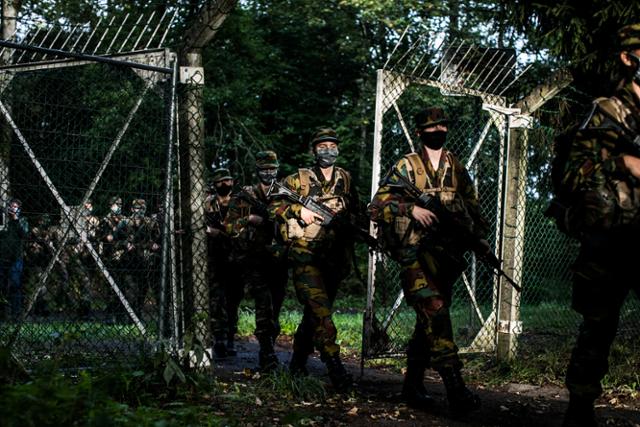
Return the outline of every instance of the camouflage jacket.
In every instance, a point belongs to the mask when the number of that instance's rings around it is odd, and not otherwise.
[[[125,231],[126,225],[125,216],[113,214],[109,214],[101,220],[99,228],[100,228],[99,237],[101,247],[100,252],[108,259],[112,259],[119,260],[124,252],[126,244],[126,235]]]
[[[592,110],[579,128],[571,145],[561,184],[573,193],[581,195],[578,203],[581,207],[578,215],[573,217],[574,222],[582,222],[586,227],[607,228],[616,225],[636,223],[640,204],[640,183],[629,172],[625,166],[622,156],[627,153],[640,158],[640,147],[634,147],[632,141],[640,135],[640,100],[633,91],[631,82],[623,86],[610,98],[600,98],[594,101]]]
[[[228,206],[228,211],[224,221],[226,232],[231,238],[233,249],[237,252],[235,258],[240,258],[244,255],[250,254],[271,253],[274,242],[275,232],[274,223],[268,216],[268,211],[269,201],[265,193],[260,185],[256,185],[243,187],[241,192],[235,193],[231,199]],[[256,215],[263,218],[262,224],[256,225],[249,222],[250,215]],[[254,199],[253,205],[247,198]]]
[[[347,215],[358,212],[359,204],[357,192],[351,182],[351,175],[345,170],[335,166],[331,180],[326,180],[318,166],[307,169],[300,169],[295,173],[285,178],[282,184],[301,195],[311,197],[317,202],[324,204],[340,215]],[[304,245],[311,247],[320,245],[324,246],[328,243],[337,241],[346,236],[338,236],[334,229],[314,223],[307,225],[302,225],[301,210],[303,206],[285,198],[272,199],[269,210],[270,216],[278,223],[279,235],[285,242],[305,242]]]
[[[145,216],[137,217],[134,216],[126,218],[125,223],[124,230],[126,250],[129,257],[144,258],[146,261],[152,257],[160,254],[160,245],[161,231],[158,223],[154,221],[151,217]]]
[[[420,157],[422,170],[416,170],[406,155],[395,164],[394,168],[416,185],[420,186],[416,178],[416,174],[424,174],[425,185],[422,191],[440,199],[444,209],[457,223],[475,236],[483,238],[488,231],[488,224],[481,214],[477,194],[467,171],[455,156],[447,150],[443,150],[437,170],[434,169],[425,149]],[[370,204],[368,209],[371,219],[382,228],[384,242],[392,247],[416,245],[420,242],[424,234],[424,230],[415,223],[411,213],[415,203],[400,189],[394,186],[393,178],[385,178]]]

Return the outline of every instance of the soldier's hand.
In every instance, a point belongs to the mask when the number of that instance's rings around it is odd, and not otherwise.
[[[420,224],[424,227],[427,228],[439,222],[437,216],[431,211],[427,209],[414,205],[414,206],[411,212],[412,217]]]
[[[154,252],[159,250],[160,248],[160,247],[157,243],[153,243],[151,247],[151,250],[154,251]]]
[[[129,251],[133,251],[131,250],[135,249],[135,245],[129,242],[128,244],[127,242],[127,250]]]
[[[207,226],[207,234],[208,234],[213,237],[215,237],[219,235],[221,231],[215,227]]]
[[[256,226],[262,224],[264,220],[261,216],[253,214],[250,214],[248,218],[248,222],[253,225]]]
[[[112,234],[108,234],[106,237],[106,241],[108,242],[112,242],[114,239],[114,238]]]
[[[628,155],[623,155],[622,158],[626,167],[633,176],[637,178],[640,178],[640,158],[634,156]]]
[[[321,222],[323,221],[323,217],[315,213],[307,208],[303,206],[300,213],[302,219],[306,225],[309,225],[316,221]]]

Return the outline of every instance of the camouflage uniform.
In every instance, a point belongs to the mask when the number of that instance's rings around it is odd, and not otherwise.
[[[580,127],[569,152],[563,183],[574,194],[579,195],[576,212],[572,217],[573,224],[581,243],[579,255],[573,266],[573,289],[572,306],[583,318],[567,371],[566,384],[570,394],[570,402],[564,425],[596,425],[593,404],[602,391],[600,382],[608,370],[608,354],[617,330],[621,307],[631,288],[638,294],[639,289],[636,270],[637,252],[626,249],[640,237],[640,181],[632,175],[625,165],[622,155],[640,156],[637,151],[630,151],[630,141],[640,136],[640,99],[634,89],[634,76],[624,80],[612,98],[600,98],[595,101],[592,111]],[[619,34],[622,50],[640,55],[640,23],[622,28]],[[640,88],[640,72],[636,61],[635,89]]]
[[[408,366],[403,393],[410,404],[415,403],[417,407],[430,402],[430,398],[425,395],[423,380],[425,368],[431,366],[441,374],[447,388],[450,405],[459,403],[457,394],[471,396],[465,390],[459,372],[463,364],[458,356],[458,347],[454,344],[449,308],[451,304],[452,287],[465,268],[464,253],[467,249],[458,237],[444,230],[426,229],[412,218],[413,201],[395,186],[391,174],[378,190],[369,207],[371,219],[377,223],[383,238],[394,258],[400,265],[402,286],[406,301],[416,312],[416,327],[407,349],[407,362]],[[406,155],[394,165],[395,169],[426,193],[439,198],[450,219],[463,226],[468,233],[481,238],[488,231],[486,221],[481,217],[476,193],[467,171],[452,152],[442,149],[439,165],[435,170],[426,151],[420,144],[419,153]],[[447,120],[440,108],[430,108],[416,115],[416,128],[419,133],[428,127],[447,124]],[[451,387],[458,388],[449,393]]]
[[[237,327],[237,309],[243,294],[232,288],[230,256],[231,249],[229,237],[225,232],[224,221],[228,211],[228,197],[217,195],[215,186],[232,178],[228,169],[221,168],[214,171],[213,178],[213,184],[210,189],[210,193],[205,200],[205,221],[207,228],[207,253],[209,277],[210,301],[210,313],[212,333],[214,338],[214,349],[218,357],[223,357],[227,355],[227,348],[232,347],[234,334]]]
[[[260,345],[259,362],[261,369],[271,369],[279,364],[272,347],[279,332],[277,325],[279,312],[282,302],[281,298],[286,284],[287,274],[286,266],[279,255],[280,252],[274,243],[275,233],[274,223],[269,220],[266,209],[269,203],[264,188],[267,184],[263,182],[250,186],[245,186],[240,193],[236,193],[231,199],[225,222],[227,232],[231,238],[234,264],[234,270],[239,272],[241,284],[246,286],[255,302],[255,335]],[[272,170],[277,172],[278,164],[276,153],[272,151],[263,151],[256,154],[256,166],[257,170]]]
[[[158,226],[146,213],[146,201],[142,199],[133,199],[131,209],[131,215],[125,219],[124,233],[126,250],[123,256],[123,264],[126,270],[125,279],[128,298],[133,304],[133,308],[140,316],[144,307],[149,289],[153,286],[154,294],[157,289],[157,283],[151,281],[154,276],[154,259],[158,256],[160,249],[160,230]]]
[[[293,352],[290,369],[295,372],[306,372],[305,364],[308,356],[313,353],[314,347],[320,352],[321,358],[327,365],[332,382],[339,388],[348,387],[350,380],[339,359],[340,348],[336,341],[337,331],[332,319],[333,305],[338,289],[339,284],[349,273],[352,256],[352,239],[343,233],[338,234],[335,229],[317,224],[303,225],[301,214],[302,206],[283,198],[272,200],[270,209],[272,214],[278,221],[282,240],[288,244],[288,259],[292,267],[292,278],[298,300],[304,307],[303,317],[294,337]],[[352,184],[350,174],[342,168],[334,167],[331,179],[326,181],[319,165],[309,169],[302,169],[284,179],[284,185],[299,194],[309,196],[331,208],[336,213],[347,214],[357,211],[359,204],[356,190]],[[337,142],[336,132],[331,129],[320,129],[314,136],[312,143],[317,157],[317,146],[324,141]]]
[[[98,235],[101,257],[110,274],[120,287],[124,284],[125,269],[124,260],[124,254],[126,250],[126,219],[122,214],[122,198],[115,196],[109,200],[110,211],[100,222]],[[126,318],[126,313],[120,301],[109,285],[105,283],[106,290],[107,310],[107,315],[112,315],[119,320]]]

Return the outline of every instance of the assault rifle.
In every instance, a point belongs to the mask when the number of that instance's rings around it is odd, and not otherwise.
[[[500,276],[504,277],[507,282],[517,291],[521,293],[521,287],[501,269],[501,262],[492,252],[487,249],[482,240],[451,219],[438,197],[433,196],[423,192],[404,176],[394,167],[387,176],[387,185],[393,188],[399,188],[408,196],[415,201],[416,205],[429,210],[433,212],[444,225],[445,228],[449,228],[452,233],[458,236],[460,240],[466,244],[468,249],[475,253],[477,258],[493,269]],[[390,182],[390,177],[395,177],[397,182]]]
[[[348,218],[343,215],[337,213],[328,207],[308,196],[303,196],[293,191],[276,181],[272,181],[266,196],[269,198],[274,197],[284,197],[295,203],[300,204],[323,218],[319,225],[330,227],[335,227],[339,229],[343,227],[350,233],[373,249],[378,251],[382,250],[378,241],[375,237],[371,236],[368,231],[355,224]]]
[[[234,195],[242,200],[246,202],[254,209],[256,213],[266,221],[269,219],[267,205],[265,203],[253,196],[243,189]]]

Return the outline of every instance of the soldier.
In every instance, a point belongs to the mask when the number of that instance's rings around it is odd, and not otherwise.
[[[449,310],[453,285],[464,269],[465,242],[441,225],[453,217],[469,235],[482,237],[487,231],[486,221],[480,215],[477,196],[468,173],[454,154],[443,148],[448,130],[448,120],[441,108],[428,108],[415,115],[416,134],[420,139],[417,153],[407,154],[394,165],[395,171],[411,181],[417,188],[439,200],[448,218],[439,218],[431,210],[420,207],[395,184],[393,169],[377,191],[369,207],[370,217],[379,225],[379,230],[393,257],[400,264],[402,285],[406,301],[416,311],[416,326],[407,348],[407,368],[401,395],[410,406],[424,408],[434,400],[427,394],[423,382],[425,368],[431,367],[438,371],[444,383],[451,412],[465,412],[477,409],[480,404],[479,398],[467,388],[461,375],[462,363],[458,356],[458,349],[453,340],[452,328]],[[481,240],[488,251],[488,242]]]
[[[564,426],[595,426],[594,400],[602,393],[601,382],[608,369],[608,354],[617,330],[621,306],[630,290],[639,291],[636,269],[638,252],[629,249],[639,236],[638,219],[640,200],[640,155],[632,142],[640,133],[640,23],[623,27],[618,33],[620,66],[624,69],[625,77],[612,97],[595,99],[590,113],[577,131],[571,145],[561,184],[576,197],[569,216],[571,233],[580,240],[580,252],[573,266],[573,287],[572,308],[582,315],[582,322],[567,370],[566,384],[570,394],[569,406],[565,415]]]
[[[24,299],[24,291],[22,283],[24,241],[28,238],[29,226],[27,220],[22,216],[21,211],[22,204],[20,200],[14,198],[9,201],[6,208],[6,215],[7,221],[6,228],[0,232],[0,296],[9,303],[10,317],[17,320],[22,314]],[[3,308],[2,312],[6,312]]]
[[[127,287],[129,291],[129,301],[132,301],[135,312],[141,314],[145,304],[148,291],[151,286],[151,275],[154,257],[159,253],[160,247],[159,243],[160,233],[159,227],[146,214],[146,199],[139,198],[132,201],[131,214],[125,221],[124,233],[126,237],[126,249],[122,259],[127,272],[126,275]]]
[[[125,218],[122,213],[122,200],[120,196],[115,196],[109,199],[109,213],[100,221],[100,228],[99,237],[101,248],[101,256],[110,273],[118,285],[122,285],[124,276],[123,271],[123,256],[126,249],[126,236],[125,232],[126,224]],[[109,287],[107,291],[107,312],[117,318],[123,318],[125,315],[124,310],[116,296]]]
[[[237,312],[239,303],[242,298],[241,289],[234,291],[230,277],[230,242],[224,226],[224,220],[227,214],[233,183],[233,178],[227,168],[220,168],[213,171],[212,188],[205,201],[205,220],[207,228],[208,242],[208,268],[209,272],[210,308],[215,355],[220,358],[236,354],[234,343],[234,337],[237,326]]]
[[[293,352],[289,367],[292,374],[307,374],[306,365],[308,357],[316,348],[320,353],[321,360],[326,364],[331,382],[337,390],[345,390],[351,386],[352,378],[345,369],[340,358],[340,348],[336,341],[337,331],[332,319],[332,308],[340,282],[349,274],[353,240],[344,233],[337,233],[334,228],[321,225],[322,217],[303,206],[284,198],[272,200],[270,211],[280,225],[280,236],[288,245],[288,259],[292,267],[292,278],[298,299],[304,307],[303,318],[294,336]],[[284,185],[298,194],[311,197],[341,215],[347,215],[357,210],[359,204],[356,191],[351,182],[351,176],[347,171],[334,165],[339,153],[338,146],[339,141],[335,129],[321,128],[313,135],[311,144],[316,163],[312,168],[303,168],[284,179]]]
[[[278,360],[274,352],[274,341],[278,334],[277,326],[282,292],[286,283],[286,268],[277,257],[278,251],[274,246],[275,230],[273,222],[269,220],[267,209],[269,203],[266,194],[272,181],[276,180],[279,166],[276,153],[272,151],[261,151],[256,154],[256,168],[259,182],[251,186],[246,186],[232,197],[225,221],[227,232],[231,238],[234,266],[240,274],[241,283],[246,286],[255,302],[255,318],[256,326],[255,335],[260,345],[259,358],[259,368],[263,371],[274,370],[278,365]],[[277,301],[274,308],[273,290],[275,290]],[[277,282],[284,277],[285,281]]]

